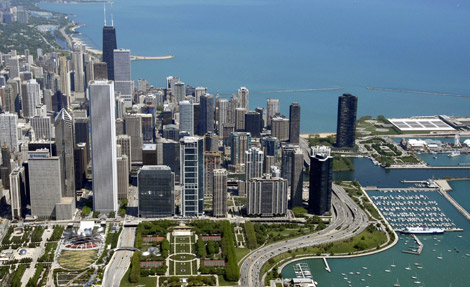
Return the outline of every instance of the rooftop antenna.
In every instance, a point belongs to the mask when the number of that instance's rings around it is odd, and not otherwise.
[[[111,26],[115,27],[114,26],[113,19],[113,2],[111,2]]]
[[[106,26],[106,5],[104,2],[104,26]]]

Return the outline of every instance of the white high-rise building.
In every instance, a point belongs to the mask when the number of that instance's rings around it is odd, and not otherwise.
[[[253,178],[261,177],[263,173],[263,168],[264,152],[257,148],[252,148],[245,152],[246,155],[245,160],[245,170],[246,180]]]
[[[37,83],[35,79],[30,79],[24,84],[22,84],[22,103],[23,117],[27,118],[31,118],[38,114],[37,107],[40,103],[40,87],[39,83]]]
[[[0,114],[0,144],[6,143],[11,152],[18,151],[18,141],[17,124],[18,118],[16,114],[5,112],[7,113]]]
[[[114,97],[114,89],[112,81],[91,81],[89,87],[91,131],[93,190],[94,210],[104,213],[108,213],[112,211],[117,211],[118,207],[118,192],[117,169],[116,143],[115,120]]]
[[[180,132],[184,131],[189,133],[190,135],[194,135],[194,109],[193,104],[188,101],[181,101],[179,104],[180,120],[180,124],[179,128]]]
[[[240,108],[245,108],[248,112],[249,108],[249,90],[245,87],[240,87],[238,90],[238,103]]]

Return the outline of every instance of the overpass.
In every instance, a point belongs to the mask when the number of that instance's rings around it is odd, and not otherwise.
[[[118,247],[114,249],[112,250],[114,251],[140,251],[140,249],[134,247],[128,246],[120,246],[122,247]]]

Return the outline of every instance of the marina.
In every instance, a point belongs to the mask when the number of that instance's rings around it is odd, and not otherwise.
[[[390,224],[394,230],[400,231],[410,227],[421,227],[438,228],[451,231],[458,229],[453,222],[441,209],[437,201],[429,199],[428,193],[437,193],[437,190],[432,191],[427,189],[423,191],[418,189],[382,189],[369,196],[385,218]]]

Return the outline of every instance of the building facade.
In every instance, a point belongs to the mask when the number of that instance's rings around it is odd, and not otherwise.
[[[175,176],[169,166],[157,165],[155,166],[145,166],[140,169],[138,173],[139,208],[139,217],[167,217],[175,215]]]
[[[204,142],[203,138],[195,137],[183,137],[180,142],[180,167],[181,197],[181,215],[185,217],[203,216],[204,200],[204,180],[205,182],[204,173]]]
[[[250,179],[247,182],[247,187],[246,189],[248,202],[247,207],[247,214],[251,216],[260,216],[264,217],[281,216],[286,214],[288,205],[287,188],[287,179],[273,177],[269,174],[265,174],[263,177]]]
[[[94,210],[104,213],[116,212],[118,208],[117,164],[116,147],[115,122],[114,95],[113,81],[95,81],[90,83],[89,87],[90,107],[92,154],[92,169]]]

